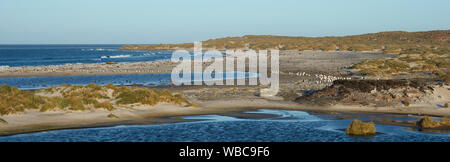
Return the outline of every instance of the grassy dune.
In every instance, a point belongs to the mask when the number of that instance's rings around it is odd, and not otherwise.
[[[355,69],[359,69],[361,74],[378,77],[386,77],[403,72],[406,73],[415,73],[432,72],[437,79],[450,82],[450,77],[448,73],[450,64],[450,30],[435,30],[437,31],[415,32],[409,32],[397,31],[374,33],[358,35],[338,37],[291,37],[285,36],[257,35],[249,35],[241,37],[232,37],[213,39],[203,41],[203,48],[214,48],[219,50],[230,49],[247,49],[249,48],[257,50],[271,49],[288,50],[317,50],[332,51],[336,50],[347,51],[378,51],[383,53],[396,54],[400,55],[393,58],[384,58],[369,60],[361,63],[354,66]],[[164,50],[187,49],[193,49],[193,43],[186,43],[184,44],[170,44],[148,45],[126,45],[119,48],[122,50]]]
[[[230,37],[214,39],[203,41],[203,48],[214,48],[219,50],[228,49],[242,49],[249,48],[257,50],[266,49],[293,50],[322,50],[326,51],[330,50],[365,51],[382,51],[386,53],[409,54],[420,54],[431,53],[440,54],[449,53],[450,35],[450,30],[440,30],[436,31],[416,32],[408,32],[398,31],[374,33],[358,35],[337,37],[295,37],[283,36],[261,35],[248,35],[240,37]],[[181,48],[188,49],[194,48],[192,43],[185,43],[183,44],[169,44],[147,45],[126,45],[120,48],[122,50],[172,50]]]
[[[397,56],[392,58],[382,58],[367,60],[358,64],[354,65],[353,68],[358,69],[360,74],[364,74],[369,76],[382,77],[388,77],[393,74],[397,74],[402,72],[407,73],[418,74],[426,72],[430,72],[433,74],[433,78],[444,81],[450,84],[450,77],[449,73],[450,63],[450,54],[401,54]]]
[[[94,109],[103,109],[112,111],[118,107],[122,107],[129,108],[138,105],[147,105],[152,106],[161,103],[168,103],[180,105],[191,105],[182,95],[178,94],[172,95],[172,93],[168,91],[159,91],[146,88],[119,86],[117,86],[110,84],[103,86],[92,84],[86,86],[76,85],[72,86],[66,85],[33,91],[23,91],[11,86],[5,85],[0,85],[0,115],[12,114],[25,111],[27,109],[37,109],[42,112],[54,110],[71,110],[82,111]]]

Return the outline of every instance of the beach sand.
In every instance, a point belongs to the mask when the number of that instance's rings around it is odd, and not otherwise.
[[[443,108],[437,105],[450,101],[449,89],[444,89],[437,91],[441,97],[428,103],[414,104],[408,107],[401,106],[379,107],[339,105],[328,106],[308,105],[292,101],[308,91],[321,89],[332,84],[333,80],[351,77],[351,73],[346,68],[363,60],[386,56],[379,54],[366,54],[351,52],[285,51],[280,53],[280,90],[278,98],[266,98],[259,96],[261,86],[172,86],[152,87],[158,89],[167,89],[173,92],[178,92],[182,94],[192,103],[199,105],[199,107],[185,107],[167,104],[161,104],[154,106],[143,106],[132,109],[120,108],[111,112],[104,110],[96,110],[81,112],[62,111],[48,112],[41,112],[28,110],[21,114],[0,116],[7,124],[0,123],[0,135],[6,135],[47,130],[121,125],[128,124],[151,124],[184,121],[173,117],[189,115],[199,115],[228,113],[259,109],[274,109],[297,110],[320,112],[355,112],[405,114],[419,115],[450,116],[450,109]],[[166,61],[156,61],[154,62],[143,62],[108,64],[83,64],[33,67],[15,67],[3,68],[0,73],[0,77],[41,76],[122,74],[145,73],[170,73],[172,68],[178,64]],[[110,112],[120,118],[108,118]]]
[[[127,108],[120,108],[111,112],[99,109],[81,112],[79,111],[67,111],[39,112],[35,110],[28,110],[21,114],[8,115],[0,117],[9,123],[0,125],[0,135],[7,135],[48,130],[76,128],[97,127],[136,124],[152,124],[176,122],[181,122],[184,120],[174,117],[193,115],[199,115],[218,114],[238,112],[260,109],[272,109],[295,110],[321,112],[329,113],[334,112],[371,113],[421,115],[444,116],[450,116],[450,109],[434,108],[433,107],[413,106],[407,108],[401,107],[371,107],[342,105],[326,106],[317,106],[305,105],[289,101],[270,100],[262,98],[246,98],[242,96],[240,98],[230,99],[221,99],[202,101],[197,101],[198,107],[186,107],[167,104],[161,104],[154,106],[142,106],[131,109]],[[112,113],[120,118],[111,118],[107,116]]]

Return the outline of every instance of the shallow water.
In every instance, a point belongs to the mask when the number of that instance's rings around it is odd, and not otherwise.
[[[52,86],[58,86],[63,84],[80,85],[86,85],[92,83],[103,85],[110,83],[117,85],[130,85],[135,84],[148,86],[151,85],[172,85],[171,73],[162,73],[160,74],[126,74],[104,75],[73,76],[53,76],[31,77],[22,77],[0,78],[0,85],[5,84],[19,88],[24,90],[29,89],[37,89],[44,88]],[[258,77],[258,74],[246,72],[222,72],[223,78],[221,79],[227,79],[227,74],[230,73],[234,74],[234,78],[238,79],[247,78],[254,78]],[[214,78],[216,73],[212,73],[212,80],[219,80]],[[193,76],[191,81],[196,81]],[[186,79],[182,80],[179,81],[186,81]],[[195,75],[193,72],[191,75]],[[204,73],[199,73],[202,75]]]
[[[370,137],[357,137],[347,136],[344,131],[352,119],[346,120],[327,120],[303,111],[269,110],[259,110],[251,113],[275,114],[275,117],[260,119],[250,119],[236,118],[231,116],[213,115],[188,116],[184,119],[201,119],[201,121],[177,123],[148,125],[132,125],[97,128],[91,128],[49,131],[0,137],[0,141],[51,141],[49,142],[63,141],[78,142],[83,141],[92,142],[96,141],[115,142],[188,142],[192,141],[211,142],[237,142],[241,141],[250,142],[450,142],[450,134],[432,133],[417,132],[402,126],[394,126],[377,124],[376,129],[380,134]]]

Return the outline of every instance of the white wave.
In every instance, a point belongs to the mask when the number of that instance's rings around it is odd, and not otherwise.
[[[0,66],[0,71],[1,71],[5,70],[9,68],[9,66],[5,65],[7,66]]]
[[[92,48],[90,49],[80,49],[83,51],[115,51],[115,49],[111,49],[97,48]]]
[[[122,58],[131,57],[131,55],[115,55],[111,56],[102,56],[99,58]]]
[[[142,55],[147,56],[156,55],[156,53],[145,53]]]

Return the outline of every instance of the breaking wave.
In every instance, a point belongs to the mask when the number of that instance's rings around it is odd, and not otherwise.
[[[111,56],[102,56],[99,58],[124,58],[131,57],[131,55],[115,55]]]

